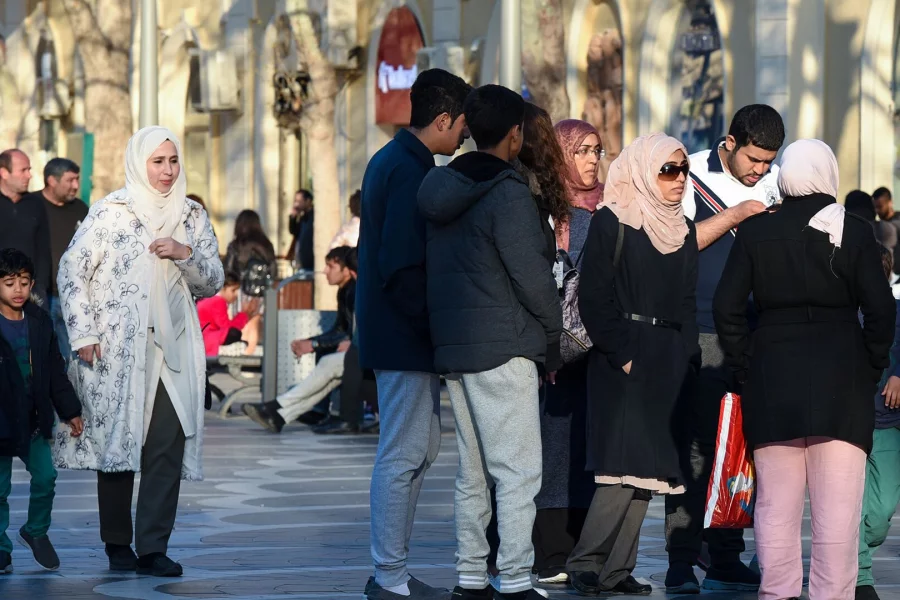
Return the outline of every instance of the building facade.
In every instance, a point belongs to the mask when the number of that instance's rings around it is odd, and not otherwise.
[[[785,119],[789,139],[820,137],[834,148],[841,168],[841,196],[853,189],[893,188],[899,176],[900,136],[895,101],[900,95],[897,0],[564,0],[565,67],[571,117],[587,118],[599,128],[610,159],[633,137],[661,129],[682,138],[692,151],[707,147],[723,134],[734,111],[747,103],[764,102],[775,106]],[[159,120],[183,138],[189,189],[206,200],[224,248],[236,213],[247,207],[259,211],[277,249],[282,253],[291,242],[286,223],[295,190],[317,177],[303,132],[285,125],[284,114],[301,109],[283,98],[286,89],[304,85],[283,15],[299,4],[290,0],[159,0]],[[497,81],[501,20],[499,0],[307,0],[300,3],[316,14],[324,52],[337,61],[337,92],[334,121],[339,191],[333,198],[316,198],[317,205],[339,207],[333,214],[346,219],[346,198],[360,185],[367,160],[408,120],[408,88],[418,69],[433,66],[449,67],[476,85]],[[0,0],[3,64],[0,70],[0,146],[19,146],[31,156],[37,174],[49,157],[66,155],[89,163],[93,152],[84,114],[105,108],[86,105],[84,68],[63,0]],[[138,109],[139,1],[132,2],[132,58],[128,86],[135,129]],[[326,236],[340,224],[325,218],[316,235]],[[85,186],[94,200],[108,190]]]

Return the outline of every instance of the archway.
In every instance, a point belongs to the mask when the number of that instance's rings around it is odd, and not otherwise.
[[[719,32],[718,11],[719,0],[655,0],[651,6],[641,56],[639,111],[639,135],[662,130],[682,140],[691,152],[710,147],[724,130],[726,105],[725,53],[724,42]]]
[[[577,0],[568,29],[567,63],[568,67],[567,89],[571,104],[571,113],[573,117],[584,119],[596,127],[600,133],[606,156],[601,162],[600,171],[601,180],[605,180],[609,165],[621,152],[623,144],[624,102],[624,74],[622,26],[618,4],[615,0]]]

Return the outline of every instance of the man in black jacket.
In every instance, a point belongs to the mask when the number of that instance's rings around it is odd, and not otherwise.
[[[31,259],[34,265],[34,293],[44,304],[45,310],[50,288],[51,268],[51,250],[48,220],[44,203],[39,194],[27,194],[28,188],[32,176],[30,160],[25,153],[17,149],[8,149],[0,153],[0,243],[4,247],[18,249]]]
[[[313,338],[292,341],[291,348],[297,358],[315,352],[323,354],[312,373],[274,400],[259,404],[244,403],[241,410],[251,419],[274,433],[280,433],[285,424],[302,415],[324,400],[327,404],[328,394],[340,385],[344,367],[344,356],[349,348],[353,329],[356,288],[356,249],[345,246],[341,246],[330,251],[326,258],[325,274],[329,284],[338,286],[338,308],[336,321],[331,329]],[[328,410],[320,412],[321,418],[326,416]]]
[[[391,142],[375,154],[367,166],[362,185],[357,314],[361,368],[375,370],[379,397],[381,435],[371,483],[371,546],[376,575],[367,582],[365,593],[369,600],[445,598],[449,591],[430,587],[410,576],[406,564],[416,502],[427,470],[438,454],[440,443],[440,379],[435,373],[425,296],[425,219],[419,214],[416,197],[423,178],[434,165],[434,154],[453,155],[468,135],[461,107],[471,87],[460,78],[438,68],[420,72],[410,91],[410,128],[399,131]]]
[[[541,486],[541,451],[538,365],[542,363],[551,374],[558,368],[562,313],[553,274],[544,254],[545,244],[539,216],[528,186],[511,165],[522,146],[525,102],[518,94],[501,86],[487,85],[472,92],[465,103],[466,122],[479,151],[462,155],[447,166],[427,174],[419,192],[419,207],[429,223],[427,247],[428,303],[436,369],[445,375],[457,426],[460,467],[457,477],[455,505],[459,583],[453,598],[486,598],[491,593],[486,562],[488,547],[485,531],[490,515],[489,482],[495,483],[500,541],[496,598],[542,598],[532,589],[534,498]]]
[[[47,535],[50,523],[56,476],[49,440],[53,439],[55,414],[70,426],[72,436],[79,436],[83,429],[81,405],[67,377],[50,316],[28,299],[34,286],[32,261],[23,253],[11,248],[0,250],[0,503],[4,507],[0,512],[0,574],[12,572],[11,554],[12,544],[6,533],[9,523],[7,498],[11,490],[12,456],[20,456],[31,477],[30,497],[27,523],[18,531],[18,539],[32,550],[36,562],[48,571],[59,568],[59,559]]]

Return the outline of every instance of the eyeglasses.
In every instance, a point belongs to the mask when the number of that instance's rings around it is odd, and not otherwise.
[[[576,150],[575,155],[581,158],[584,158],[588,156],[588,154],[592,154],[599,159],[600,159],[606,156],[605,150],[598,146],[594,147],[586,146],[582,146]]]
[[[661,181],[671,182],[678,179],[679,174],[683,174],[687,178],[690,168],[689,164],[677,165],[673,163],[666,163],[660,169],[658,177]]]

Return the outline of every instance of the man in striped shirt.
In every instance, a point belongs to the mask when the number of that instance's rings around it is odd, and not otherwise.
[[[683,468],[688,485],[686,494],[666,496],[666,538],[670,564],[666,580],[668,593],[699,593],[700,587],[692,569],[698,561],[704,539],[708,542],[711,562],[702,586],[707,589],[752,591],[759,587],[760,577],[739,560],[744,547],[742,530],[703,530],[705,499],[712,466],[721,399],[726,392],[733,391],[731,370],[725,365],[712,317],[712,300],[733,243],[737,227],[744,220],[767,209],[781,201],[777,186],[778,167],[772,164],[784,140],[784,125],[777,111],[768,105],[749,105],[739,110],[734,117],[727,136],[712,149],[690,155],[692,194],[687,194],[684,203],[685,215],[696,223],[700,255],[698,267],[697,315],[702,353],[702,368],[685,395],[679,432]]]

